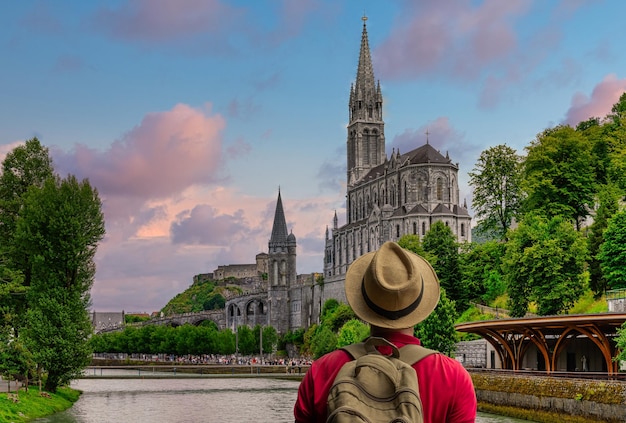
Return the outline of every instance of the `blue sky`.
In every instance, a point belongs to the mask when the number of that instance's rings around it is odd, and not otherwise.
[[[224,0],[24,1],[3,3],[0,18],[0,156],[35,135],[50,150],[57,172],[90,179],[102,198],[108,234],[98,249],[96,279],[92,291],[93,309],[101,311],[153,312],[191,284],[193,275],[212,271],[221,264],[253,263],[255,254],[266,251],[279,186],[289,227],[298,239],[298,273],[322,271],[324,233],[336,210],[342,224],[344,217],[346,161],[345,152],[348,94],[356,73],[364,12],[376,78],[382,83],[388,154],[395,148],[404,153],[423,144],[429,131],[429,142],[460,165],[460,195],[471,205],[472,194],[466,177],[482,150],[503,143],[521,152],[544,129],[560,124],[574,124],[593,116],[604,117],[626,88],[626,32],[622,31],[626,1],[540,0],[388,0],[282,0],[228,1]]]

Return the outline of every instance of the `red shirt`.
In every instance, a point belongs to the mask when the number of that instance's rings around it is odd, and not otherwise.
[[[461,364],[455,360],[442,354],[431,354],[413,365],[418,377],[418,381],[425,423],[442,423],[446,422],[463,423],[475,422],[477,405],[473,384],[469,374]],[[294,409],[295,423],[310,423],[325,422],[327,415],[327,399],[332,384],[340,368],[353,358],[344,350],[336,350],[315,361],[303,379],[299,387],[297,400]],[[408,335],[394,333],[385,337],[399,348],[407,344],[421,344],[418,339]]]

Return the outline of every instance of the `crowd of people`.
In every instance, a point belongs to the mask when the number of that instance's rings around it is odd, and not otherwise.
[[[236,354],[224,355],[211,354],[193,355],[153,354],[137,354],[115,353],[96,353],[93,358],[98,359],[125,360],[132,360],[152,362],[156,362],[175,363],[189,365],[201,364],[208,365],[212,364],[225,365],[254,365],[285,366],[288,373],[301,372],[303,367],[311,365],[311,359],[297,359],[282,357],[272,357],[244,356]]]

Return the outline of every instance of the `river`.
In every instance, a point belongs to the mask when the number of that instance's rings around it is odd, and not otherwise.
[[[35,420],[36,423],[211,423],[247,422],[270,423],[293,422],[293,405],[295,401],[299,382],[295,381],[264,378],[213,378],[173,379],[81,379],[72,383],[72,387],[84,392],[71,409],[46,418]],[[480,423],[526,422],[526,421],[480,413],[476,421]]]

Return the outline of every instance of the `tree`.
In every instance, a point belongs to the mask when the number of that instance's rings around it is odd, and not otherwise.
[[[339,348],[356,343],[360,342],[367,338],[370,334],[370,326],[357,319],[353,319],[348,321],[340,328],[337,340],[337,343],[336,347]]]
[[[52,160],[49,155],[48,149],[42,146],[36,137],[15,148],[7,154],[2,164],[2,173],[0,177],[0,244],[4,247],[11,243],[14,235],[19,212],[24,203],[24,196],[31,186],[41,187],[45,181],[53,176]]]
[[[613,185],[606,185],[598,194],[599,205],[596,212],[593,224],[590,226],[588,236],[588,245],[590,256],[588,264],[590,277],[589,286],[597,299],[604,293],[607,288],[607,281],[603,274],[598,256],[601,247],[604,242],[604,233],[608,225],[608,221],[618,210],[619,190]]]
[[[480,224],[481,230],[492,231],[502,239],[506,239],[506,234],[513,221],[519,215],[521,200],[521,158],[514,149],[505,145],[498,145],[482,152],[473,170],[469,173],[470,179],[469,184],[474,188],[473,195],[473,206]]]
[[[85,180],[79,183],[73,175],[63,179],[56,177],[47,179],[41,188],[31,186],[24,198],[24,204],[17,221],[14,245],[28,257],[28,272],[31,276],[31,282],[27,297],[29,307],[26,318],[28,323],[24,330],[26,337],[24,342],[33,353],[35,361],[48,372],[45,390],[56,391],[57,387],[75,378],[90,361],[90,353],[87,341],[92,331],[91,323],[87,309],[90,302],[89,294],[95,274],[94,257],[97,245],[104,235],[104,220],[97,191]]]
[[[463,282],[460,267],[458,245],[454,236],[450,228],[440,221],[438,221],[433,224],[428,232],[424,236],[423,243],[424,250],[431,254],[435,258],[431,263],[437,274],[442,288],[444,288],[451,300],[455,301],[457,307],[457,311],[463,311],[469,306],[469,294]]]
[[[30,186],[41,187],[45,181],[53,176],[52,162],[47,149],[42,146],[37,138],[33,138],[9,152],[2,163],[2,173],[0,177],[0,252],[3,264],[9,272],[19,276],[19,283],[26,287],[30,285],[30,271],[28,257],[20,247],[15,245],[14,239],[19,212],[23,208],[26,194]],[[5,308],[5,315],[13,316],[12,326],[18,332],[23,323],[19,321],[25,315],[26,303],[26,298],[22,290],[13,284],[11,290],[15,293],[5,301],[0,302]],[[15,295],[17,289],[21,291],[20,295]],[[11,276],[12,281],[16,281],[15,277]],[[5,284],[4,279],[0,285]]]
[[[456,308],[454,302],[448,299],[445,289],[441,288],[440,300],[434,311],[423,321],[417,324],[414,328],[415,336],[419,338],[424,347],[436,350],[450,356],[455,350],[458,339],[458,335],[454,327],[457,316]]]
[[[507,245],[499,241],[492,240],[481,244],[474,243],[463,246],[460,256],[461,268],[463,283],[472,294],[471,299],[489,303],[506,292],[506,285],[503,279],[501,268],[501,262]]]
[[[325,354],[335,350],[337,345],[337,335],[331,331],[329,327],[325,325],[317,326],[315,332],[311,338],[311,346],[313,354],[316,359],[320,357]]]
[[[261,352],[259,347],[260,347],[262,341],[262,350],[263,354],[272,353],[278,345],[279,338],[277,332],[275,328],[271,326],[262,326],[257,324],[252,330],[254,334],[256,345],[255,353],[257,352]],[[261,330],[262,332],[262,339],[261,338]]]
[[[569,309],[584,291],[586,281],[584,270],[587,254],[587,242],[572,225],[561,217],[554,217],[550,220],[536,215],[528,215],[511,234],[503,261],[503,268],[508,287],[511,305],[510,309],[512,317],[521,317],[525,315],[530,301],[536,301],[539,315],[554,315]]]
[[[238,327],[237,333],[238,343],[238,351],[240,354],[247,355],[253,354],[256,351],[258,351],[258,344],[255,339],[255,335],[250,327],[243,325]]]
[[[567,126],[560,126],[551,129],[547,129],[541,134],[526,148],[527,156],[523,165],[523,174],[522,187],[526,194],[523,208],[526,213],[535,213],[550,218],[556,216],[562,216],[567,219],[573,221],[578,229],[593,208],[596,189],[595,176],[591,147],[582,134]]]
[[[614,215],[608,222],[608,226],[604,233],[604,242],[601,246],[598,256],[603,274],[606,279],[609,288],[614,289],[626,288],[626,266],[623,264],[626,263],[626,210],[622,210]]]

